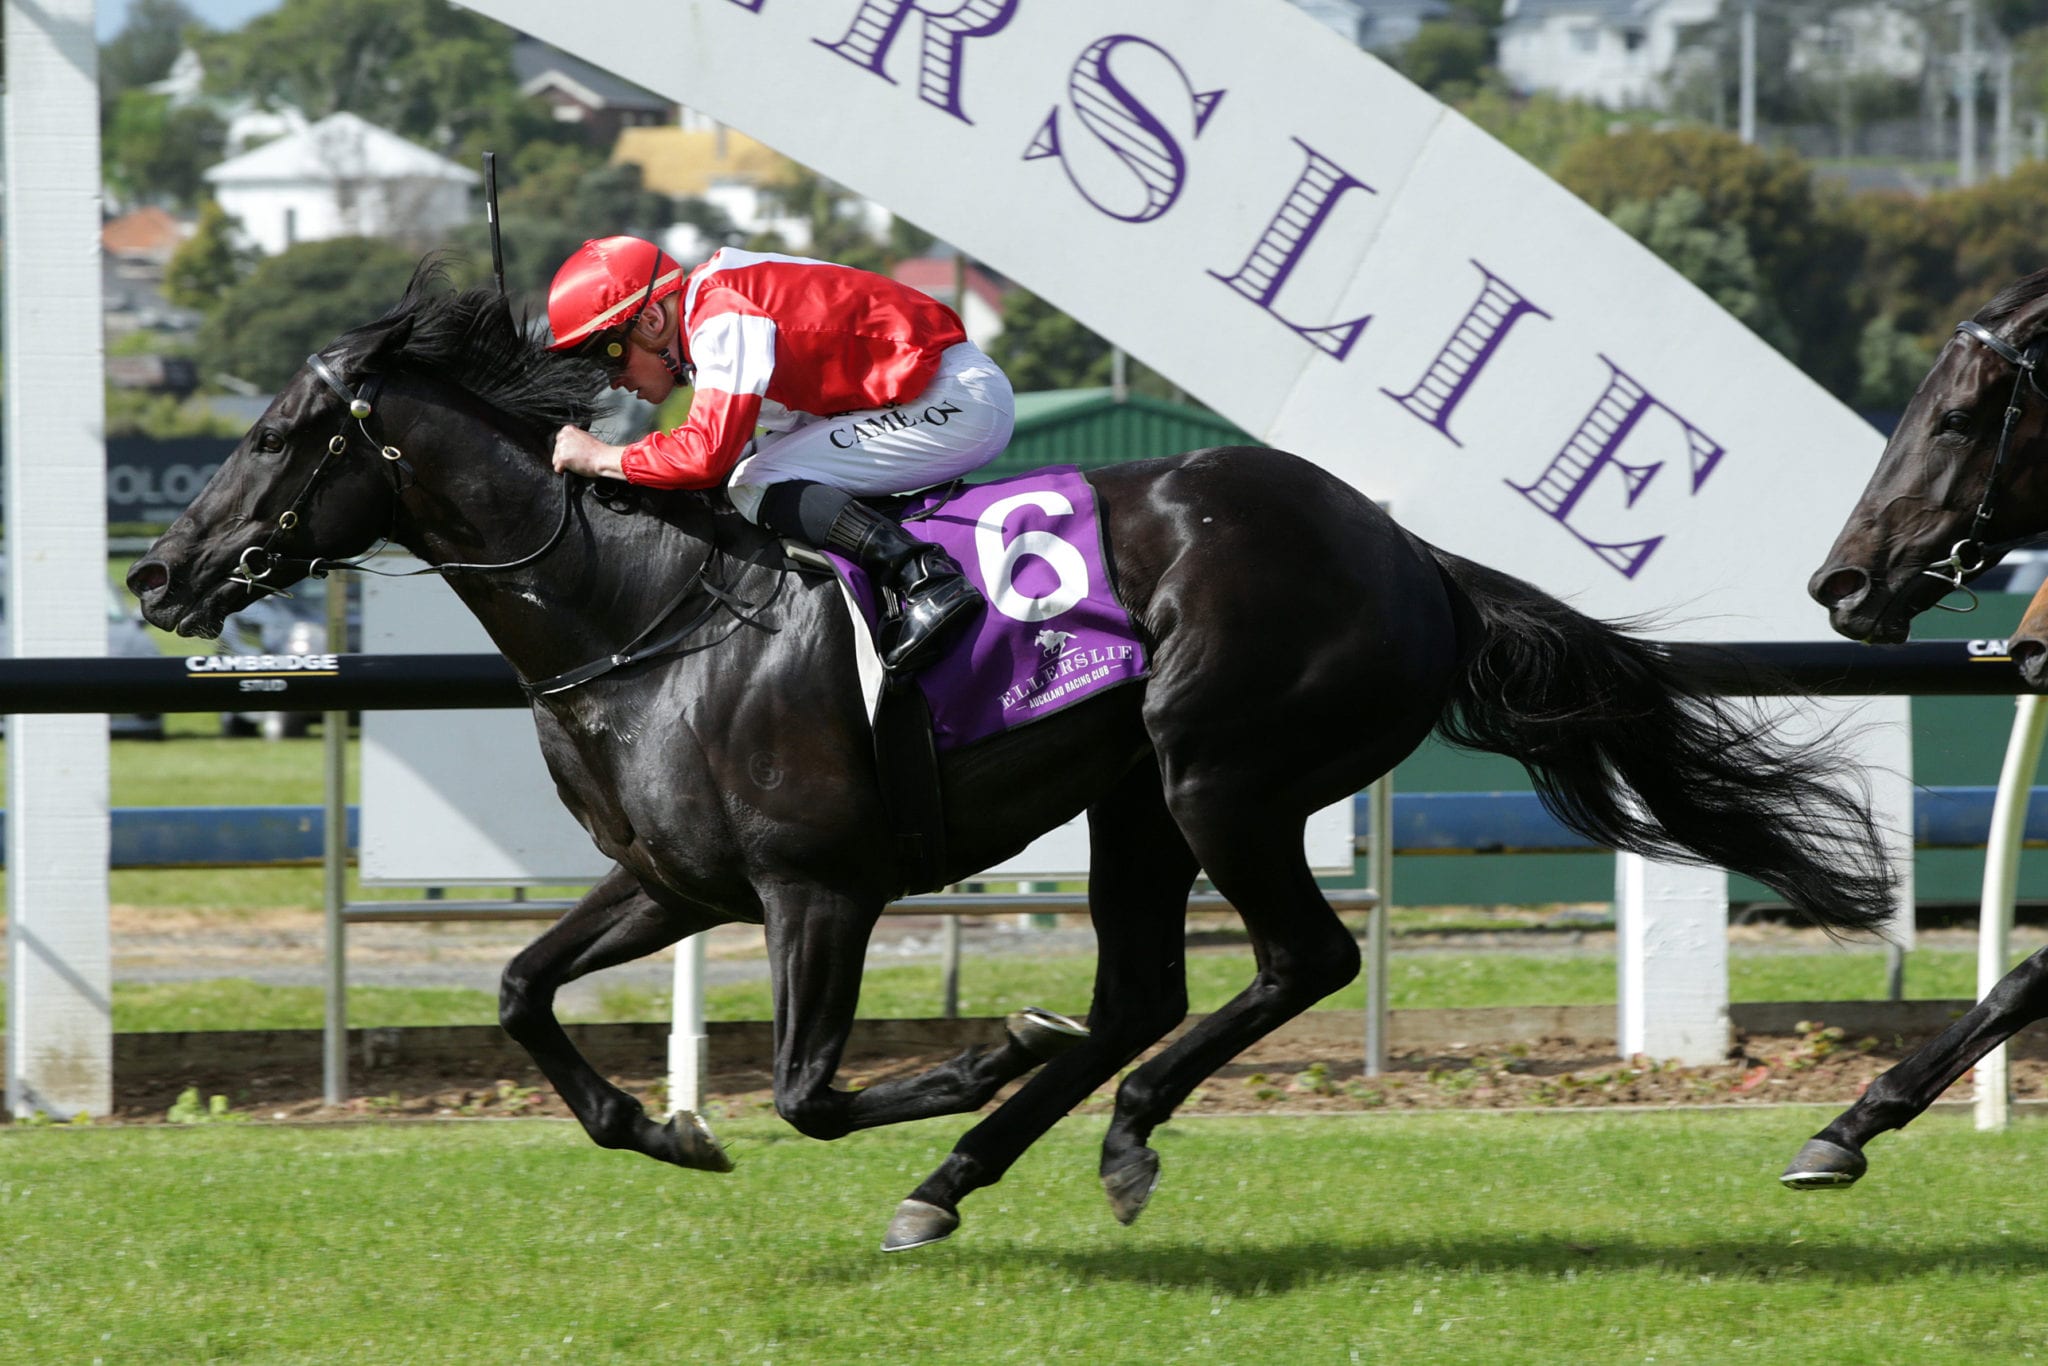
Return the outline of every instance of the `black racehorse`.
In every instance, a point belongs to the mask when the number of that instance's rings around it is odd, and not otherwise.
[[[1906,639],[1913,618],[1993,565],[2011,548],[2048,530],[2048,396],[2041,370],[2048,357],[2048,269],[2014,282],[1955,330],[1903,413],[1871,480],[1809,588],[1837,631],[1854,639],[1894,643]],[[1862,1147],[1878,1134],[1907,1125],[1994,1047],[2048,1013],[2048,949],[2027,958],[1948,1030],[1876,1079],[1856,1103],[1804,1145],[1780,1179],[1800,1189],[1848,1186],[1868,1170]],[[2048,683],[2048,640],[2037,604],[2009,646],[2026,682],[2037,688]]]
[[[779,1114],[811,1137],[980,1108],[1027,1071],[1037,1073],[976,1127],[898,1209],[883,1246],[905,1248],[950,1234],[963,1196],[996,1181],[1037,1137],[1176,1026],[1185,1014],[1184,913],[1201,871],[1243,916],[1258,968],[1242,992],[1122,1080],[1099,1169],[1118,1218],[1136,1218],[1158,1177],[1148,1138],[1195,1086],[1249,1044],[1355,978],[1359,949],[1319,891],[1303,852],[1305,818],[1381,776],[1430,734],[1525,761],[1550,806],[1576,829],[1614,848],[1726,866],[1760,879],[1819,925],[1860,932],[1884,920],[1893,879],[1865,806],[1844,793],[1845,759],[1826,747],[1794,748],[1702,690],[1655,646],[1579,614],[1536,588],[1420,542],[1347,485],[1301,459],[1267,449],[1208,449],[1091,474],[1118,596],[1137,624],[1152,663],[1149,677],[943,759],[947,882],[968,878],[1083,810],[1089,821],[1098,970],[1086,1027],[1057,1055],[1042,1019],[920,1075],[851,1091],[832,1084],[854,1015],[869,932],[911,878],[895,861],[854,654],[857,637],[831,581],[802,573],[717,494],[654,494],[556,477],[547,456],[557,426],[586,420],[602,378],[582,363],[548,354],[492,293],[448,291],[423,269],[393,312],[311,357],[128,579],[151,621],[187,635],[212,635],[236,608],[387,537],[442,571],[525,681],[594,674],[576,687],[536,690],[531,709],[558,793],[617,867],[505,970],[501,1016],[597,1142],[698,1169],[727,1170],[727,1156],[693,1115],[658,1124],[580,1058],[551,1011],[563,984],[728,921],[764,925],[775,998],[774,1086]],[[664,647],[621,669],[604,663],[651,640]]]

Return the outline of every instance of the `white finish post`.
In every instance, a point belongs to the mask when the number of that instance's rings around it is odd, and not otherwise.
[[[1652,862],[1635,855],[1616,855],[1616,907],[1619,1013],[1617,1032],[1620,1053],[1698,1065],[1724,1061],[1730,1040],[1727,940],[1727,875],[1723,870]]]
[[[1977,997],[1982,1001],[2005,975],[2020,856],[2029,799],[2048,722],[2048,706],[2041,695],[2025,694],[2016,699],[2016,711],[1994,803],[1986,855],[1980,910]],[[2008,1125],[2010,1109],[2008,1054],[2003,1043],[1977,1062],[1974,1119],[1979,1130],[2000,1130]]]
[[[16,656],[92,656],[106,653],[106,538],[97,53],[92,0],[8,0],[0,14],[5,31],[5,452],[10,644]],[[108,915],[108,747],[105,715],[12,716],[7,719],[8,921],[7,1103],[11,1114],[105,1114],[111,1107],[110,933]]]
[[[705,968],[705,935],[690,935],[676,946],[674,963],[672,1025],[669,1047],[668,1113],[700,1110],[707,1059],[707,1041],[703,1003],[703,980]]]

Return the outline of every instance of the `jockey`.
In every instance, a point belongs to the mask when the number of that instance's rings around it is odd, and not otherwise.
[[[555,275],[547,304],[554,349],[595,359],[611,376],[611,384],[657,404],[682,383],[696,384],[686,423],[619,448],[578,427],[562,427],[553,446],[554,469],[661,488],[708,489],[724,484],[735,509],[773,534],[845,554],[866,569],[898,609],[883,622],[877,645],[890,672],[913,672],[935,657],[942,635],[972,614],[982,597],[945,551],[917,539],[857,498],[910,492],[945,483],[989,463],[1005,448],[1014,422],[1012,388],[1002,371],[968,340],[956,313],[923,293],[876,274],[816,260],[724,249],[688,274],[658,246],[637,237],[617,236],[584,242]]]

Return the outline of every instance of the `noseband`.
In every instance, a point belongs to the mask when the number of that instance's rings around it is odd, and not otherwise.
[[[1997,447],[1967,536],[1953,545],[1948,557],[1921,572],[1942,580],[1971,597],[1969,607],[1948,608],[1936,603],[1943,610],[1966,612],[1978,605],[1974,593],[1963,585],[1963,578],[1983,568],[1988,556],[1982,537],[1993,514],[1995,496],[2017,422],[2022,412],[2023,388],[2031,387],[2041,395],[2038,367],[2041,357],[2039,348],[2021,350],[1978,322],[1967,320],[1956,325],[1955,334],[1978,343],[2015,368],[2015,378],[2004,414]]]
[[[322,355],[309,355],[305,367],[345,402],[340,428],[329,440],[322,457],[263,543],[245,548],[230,576],[266,593],[283,592],[261,582],[283,565],[295,566],[306,576],[323,577],[336,570],[354,570],[391,577],[467,571],[490,572],[520,568],[548,554],[565,534],[569,522],[571,495],[565,483],[560,517],[552,535],[539,549],[516,559],[498,563],[445,563],[403,573],[371,569],[367,564],[390,540],[389,529],[369,551],[353,559],[307,558],[278,555],[274,547],[278,540],[301,524],[300,512],[333,459],[346,453],[351,441],[350,422],[379,454],[392,490],[394,518],[398,501],[415,478],[412,466],[397,447],[380,442],[367,426],[383,383],[382,375],[368,375],[356,389],[350,390]]]

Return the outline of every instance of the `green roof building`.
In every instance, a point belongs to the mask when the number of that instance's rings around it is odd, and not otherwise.
[[[1086,470],[1131,460],[1169,455],[1210,446],[1262,444],[1214,412],[1130,392],[1119,399],[1111,387],[1022,393],[1015,396],[1016,430],[1005,453],[973,476],[977,482],[1006,477],[1044,466],[1070,464]]]

